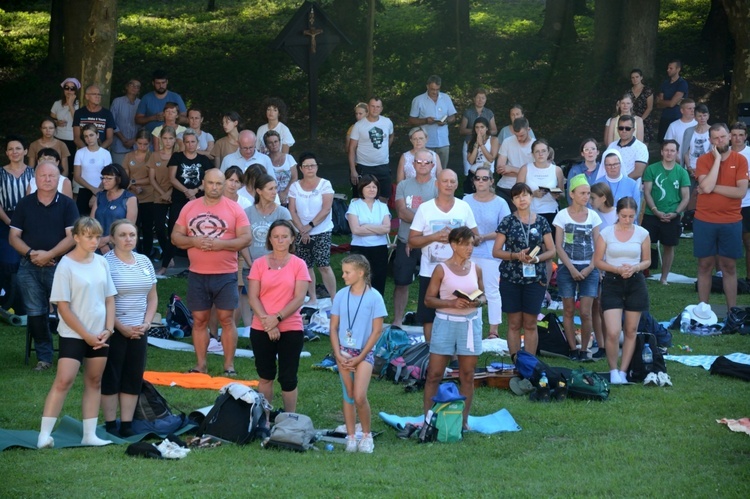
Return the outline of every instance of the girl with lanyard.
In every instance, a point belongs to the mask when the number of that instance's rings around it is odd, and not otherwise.
[[[342,278],[347,286],[336,293],[333,302],[330,321],[330,336],[332,347],[337,363],[343,390],[343,409],[347,433],[346,452],[373,453],[374,445],[371,432],[371,414],[367,393],[374,363],[374,356],[372,351],[382,332],[383,320],[387,313],[384,301],[380,293],[370,286],[370,264],[363,255],[353,254],[342,259]],[[355,407],[361,423],[363,435],[358,445],[355,436]]]

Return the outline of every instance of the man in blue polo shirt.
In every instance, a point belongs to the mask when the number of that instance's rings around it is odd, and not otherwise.
[[[455,122],[457,112],[449,95],[440,92],[441,84],[441,76],[433,75],[427,79],[427,91],[413,99],[408,122],[410,126],[421,126],[428,134],[427,148],[435,152],[440,157],[442,168],[446,169],[448,164],[449,150],[449,130],[447,125]]]
[[[163,108],[167,102],[175,102],[178,106],[179,113],[177,122],[180,124],[187,124],[187,109],[181,96],[178,94],[167,89],[168,83],[169,82],[166,71],[159,69],[152,74],[152,84],[155,90],[143,96],[138,107],[135,117],[136,124],[143,126],[150,134],[156,127],[164,124]]]
[[[38,362],[34,370],[43,371],[52,367],[53,355],[53,344],[48,325],[49,301],[57,261],[74,246],[72,228],[78,216],[78,211],[73,200],[57,191],[60,173],[56,164],[43,159],[37,166],[35,172],[37,191],[23,198],[18,204],[11,220],[9,241],[15,250],[23,256],[18,270],[17,279],[28,314],[27,328],[34,341]]]

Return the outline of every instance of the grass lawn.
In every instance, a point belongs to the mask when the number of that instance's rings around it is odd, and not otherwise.
[[[548,405],[534,404],[507,391],[484,388],[477,390],[472,413],[481,416],[506,407],[522,428],[522,432],[491,435],[468,434],[462,443],[417,445],[414,441],[402,441],[376,417],[373,428],[384,431],[373,455],[347,455],[338,445],[335,452],[310,452],[302,454],[262,450],[257,443],[244,447],[231,446],[195,452],[181,462],[162,462],[125,457],[123,446],[36,451],[10,450],[0,453],[0,466],[4,471],[2,497],[57,496],[178,497],[195,496],[246,496],[251,489],[263,494],[291,496],[538,496],[641,496],[746,497],[750,491],[747,468],[750,446],[747,436],[731,432],[715,419],[748,417],[748,384],[738,380],[710,376],[705,370],[667,362],[674,387],[664,389],[638,386],[613,387],[610,400],[603,403],[576,401]],[[0,326],[1,363],[0,427],[6,429],[38,429],[44,399],[54,375],[52,371],[34,374],[23,362],[24,329]],[[313,358],[301,361],[299,411],[312,417],[317,428],[330,428],[342,423],[340,382],[333,374],[309,369],[331,349],[325,337],[322,341],[305,344]],[[420,412],[421,393],[408,394],[388,381],[373,381],[368,392],[372,410],[414,416]],[[664,321],[697,298],[692,286],[672,285],[667,287],[648,281],[653,314]],[[704,338],[676,334],[675,344],[689,344],[697,354],[725,354],[748,350],[749,337],[735,335]],[[160,389],[172,404],[188,410],[211,404],[217,395],[214,391],[164,387]],[[148,369],[163,371],[183,371],[193,365],[193,354],[149,349]],[[696,275],[690,240],[682,240],[673,270],[688,275]],[[172,278],[158,283],[162,313],[170,292],[185,293],[186,279]],[[80,419],[81,382],[79,378],[62,412]],[[238,359],[237,368],[243,378],[255,377],[253,361]],[[210,373],[221,374],[221,358],[210,356]],[[547,359],[551,364],[574,366],[566,360]],[[750,298],[741,295],[741,304],[750,305]],[[597,370],[606,370],[605,362],[594,364]],[[333,264],[338,273],[340,256],[335,256]],[[492,361],[487,354],[479,362]]]

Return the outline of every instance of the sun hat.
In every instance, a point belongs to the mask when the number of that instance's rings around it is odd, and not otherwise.
[[[81,84],[79,80],[73,77],[68,77],[59,85],[62,87],[64,87],[66,83],[72,83],[76,86],[77,90],[81,88]]]
[[[712,325],[717,323],[718,321],[717,315],[712,310],[710,304],[701,301],[698,305],[690,305],[686,307],[685,311],[689,312],[692,320],[694,320],[698,323],[704,325]]]
[[[569,192],[571,193],[578,187],[585,185],[589,185],[586,175],[582,173],[575,176],[569,181]]]
[[[439,387],[436,395],[432,397],[432,401],[436,403],[445,403],[452,402],[460,400],[464,400],[467,398],[461,395],[458,390],[456,384],[449,382],[441,383]]]

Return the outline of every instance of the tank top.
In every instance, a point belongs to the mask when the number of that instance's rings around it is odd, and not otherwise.
[[[452,293],[458,289],[467,293],[470,293],[478,289],[478,280],[475,262],[470,262],[469,272],[464,276],[460,276],[452,272],[446,264],[442,262],[438,264],[444,269],[444,276],[440,284],[439,295],[440,299],[451,299],[456,297]],[[463,315],[470,315],[475,313],[477,309],[471,308],[466,309],[448,308],[439,308],[438,311],[446,314]]]
[[[526,184],[534,191],[541,187],[553,188],[557,186],[556,166],[552,164],[546,168],[538,168],[532,163],[527,163],[527,169]],[[559,210],[557,201],[550,193],[546,193],[542,198],[533,197],[531,207],[532,211],[539,214],[550,213],[555,213]]]

